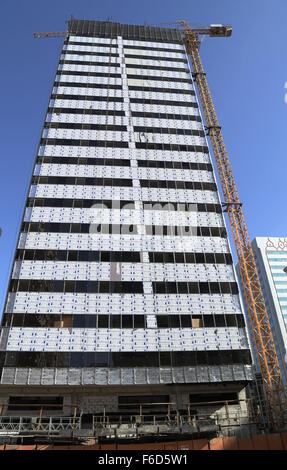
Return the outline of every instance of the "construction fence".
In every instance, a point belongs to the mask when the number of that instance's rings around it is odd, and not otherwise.
[[[219,451],[234,450],[287,450],[287,433],[276,433],[270,434],[255,435],[248,439],[239,439],[236,437],[215,438],[210,440],[206,439],[188,440],[168,442],[147,443],[135,444],[122,444],[118,443],[85,445],[51,445],[47,444],[27,445],[10,445],[6,444],[0,446],[0,450],[4,451],[7,450],[40,450],[44,451],[51,450],[109,450],[117,450],[121,451],[126,450],[157,450],[164,451],[175,450],[180,451],[191,450],[212,451],[221,450]]]

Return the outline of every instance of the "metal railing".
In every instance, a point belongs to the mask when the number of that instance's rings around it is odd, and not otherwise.
[[[14,433],[17,434],[32,432],[34,433],[39,432],[44,432],[48,434],[53,433],[59,433],[62,431],[70,430],[81,429],[81,417],[58,417],[53,416],[45,417],[21,416],[0,416],[0,433],[5,434],[5,433],[10,434]]]
[[[244,424],[259,424],[261,421],[261,416],[255,413],[253,410],[250,399],[238,400],[223,400],[207,402],[185,403],[185,408],[179,410],[171,408],[174,403],[144,403],[122,404],[121,407],[126,409],[116,413],[107,413],[105,406],[103,414],[93,415],[93,430],[101,428],[125,424],[135,424],[158,425],[165,424],[178,427],[185,426],[200,427],[206,425],[212,425],[220,427],[237,426]],[[160,412],[154,412],[150,409],[156,406],[165,406],[167,410]],[[219,408],[219,410],[215,410],[204,413],[204,407]],[[139,411],[127,412],[128,409],[137,407]],[[243,409],[240,405],[240,402],[244,402],[245,406]],[[201,407],[200,411],[197,409]]]
[[[0,434],[11,433],[33,432],[58,433],[68,430],[75,430],[88,429],[99,435],[104,429],[125,427],[137,429],[150,425],[159,427],[166,426],[174,430],[184,427],[194,431],[207,427],[219,428],[238,426],[245,424],[260,424],[262,418],[254,412],[250,399],[237,400],[185,403],[182,409],[177,409],[175,402],[155,403],[126,403],[120,404],[120,411],[112,412],[104,405],[102,413],[92,415],[91,422],[86,423],[82,419],[82,413],[78,405],[32,404],[0,404]],[[26,406],[36,411],[31,415],[2,415],[3,408],[8,406],[8,411],[20,409]],[[58,408],[61,413],[65,407],[69,407],[72,411],[71,416],[52,415],[44,414],[50,407],[50,412]],[[244,407],[239,403],[244,401]]]
[[[30,431],[37,432],[35,431],[58,432],[64,430],[81,429],[81,417],[77,415],[79,410],[79,405],[51,404],[29,404],[31,403],[23,404],[6,403],[8,404],[0,404],[0,432],[4,432],[13,431],[17,432]],[[39,413],[33,416],[29,415],[23,416],[23,414],[16,416],[8,414],[10,415],[3,416],[3,410],[7,407],[8,412],[13,412],[18,409],[22,412],[25,407],[33,409]],[[49,408],[54,411],[58,408],[61,413],[65,407],[73,410],[73,415],[68,417],[64,416],[45,416],[44,412],[49,410]]]

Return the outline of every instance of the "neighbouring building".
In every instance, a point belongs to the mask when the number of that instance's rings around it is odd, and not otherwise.
[[[286,324],[287,326],[287,238],[271,237],[256,237],[252,242],[252,246],[264,298],[277,355],[284,384],[287,388],[287,368],[286,359],[287,337]],[[252,334],[250,334],[250,341],[257,372],[259,372],[259,363]],[[237,264],[236,268],[242,292],[243,301],[247,312],[246,300],[244,293],[238,265]],[[246,322],[251,333],[251,324],[248,317]]]

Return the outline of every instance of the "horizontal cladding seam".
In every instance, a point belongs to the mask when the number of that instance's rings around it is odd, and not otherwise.
[[[180,251],[191,251],[204,252],[215,251],[219,253],[223,253],[229,250],[227,239],[218,237],[201,239],[197,237],[159,237],[153,236],[145,237],[140,235],[130,236],[111,235],[101,234],[92,237],[88,235],[84,234],[62,233],[64,234],[54,233],[21,233],[18,248],[25,248],[34,249],[40,246],[46,246],[48,250],[63,249],[72,249],[81,247],[85,250],[95,251],[103,248],[109,249],[140,250],[143,252],[155,249],[165,251],[169,251],[173,250]]]
[[[107,352],[103,351],[98,353],[81,351],[77,352],[67,351],[48,352],[34,351],[8,351],[5,353],[0,352],[0,366],[9,367],[60,367],[146,367],[146,361],[148,357],[148,367],[160,367],[161,360],[163,365],[185,366],[208,365],[247,364],[251,364],[251,359],[249,349],[241,349],[243,350],[223,351],[188,351],[160,352],[149,351],[141,352],[133,351],[132,354],[128,351],[123,351]],[[164,353],[166,356],[159,356]]]
[[[75,100],[79,101],[83,100],[88,101],[93,101],[97,102],[101,101],[105,101],[108,103],[113,103],[115,102],[120,103],[124,103],[124,97],[113,97],[106,95],[87,95],[63,93],[52,93],[50,99],[53,100]],[[198,104],[193,101],[186,100],[186,96],[181,100],[176,101],[159,99],[145,98],[130,98],[130,103],[141,104],[153,104],[167,106],[165,105],[170,105],[180,107],[187,107],[198,108]]]
[[[57,145],[61,146],[88,147],[120,148],[129,148],[129,141],[111,141],[103,140],[71,139],[55,138],[41,138],[40,143],[41,146],[53,146]],[[208,153],[208,147],[196,145],[192,145],[163,143],[135,142],[135,149],[158,150],[168,151],[191,152],[197,152]]]
[[[195,237],[215,237],[226,238],[227,236],[225,225],[212,227],[213,226],[209,226],[175,225],[144,225],[145,234],[138,233],[137,223],[118,224],[105,222],[95,222],[91,221],[90,223],[81,223],[77,222],[73,223],[65,222],[22,222],[21,232],[34,233],[77,233],[93,235],[98,234],[145,235],[166,237],[164,236]]]
[[[128,59],[133,58],[131,59],[148,60],[158,62],[163,61],[172,62],[172,61],[186,64],[187,62],[185,55],[182,52],[182,57],[159,56],[149,55],[133,54],[125,53],[124,56]],[[83,57],[88,56],[95,56],[111,58],[110,57],[116,58],[120,58],[118,53],[113,53],[101,52],[96,50],[92,51],[67,49],[64,49],[62,56],[65,61],[66,56],[74,55],[78,55]],[[108,62],[104,61],[102,62],[105,64]]]
[[[97,96],[96,91],[100,95],[107,96],[106,91],[109,91],[116,96],[125,96],[125,91],[128,89],[121,85],[112,83],[100,84],[96,82],[70,81],[66,82],[60,81],[54,82],[53,89],[53,94],[57,94],[57,90],[59,90],[59,94],[65,94],[65,88],[68,95],[71,93],[70,89],[79,89],[79,97],[85,92],[89,95]],[[174,88],[170,85],[168,88],[162,87],[156,87],[149,85],[130,85],[127,87],[130,92],[131,98],[136,97],[143,97],[147,95],[151,98],[153,94],[159,95],[159,98],[162,98],[162,94],[172,95],[174,94],[183,95],[191,101],[195,94],[193,90],[189,88]]]
[[[81,266],[97,268],[110,266],[114,263],[120,263],[124,269],[132,266],[136,269],[141,270],[148,270],[162,272],[162,268],[174,270],[183,269],[188,269],[192,272],[203,267],[208,271],[212,270],[217,265],[227,265],[232,263],[232,259],[227,256],[217,263],[217,257],[213,254],[207,253],[206,260],[203,253],[199,253],[203,259],[197,258],[192,254],[181,252],[175,253],[175,259],[172,253],[165,253],[165,255],[170,255],[161,259],[150,256],[148,261],[142,261],[140,252],[131,251],[129,256],[123,251],[107,251],[91,252],[84,250],[79,251],[75,250],[63,251],[50,250],[45,253],[44,250],[27,250],[17,250],[15,261],[18,261],[18,266],[21,266],[21,271],[33,266],[33,269],[46,267],[46,268],[58,266],[60,268],[68,265],[72,268],[78,267],[79,262],[86,263]],[[225,273],[229,272],[221,266],[216,267]],[[201,266],[180,266],[192,264]],[[210,260],[207,258],[212,255]],[[103,265],[101,263],[109,263]]]
[[[117,110],[109,110],[81,108],[48,107],[48,114],[56,114],[57,116],[61,114],[77,114],[98,115],[106,117],[107,116],[118,116],[125,117],[125,112]],[[180,121],[183,120],[187,120],[196,121],[201,123],[201,117],[196,115],[182,114],[175,114],[161,113],[141,112],[131,111],[132,117],[136,117],[164,119],[171,119]]]
[[[108,56],[116,54],[118,57],[121,53],[125,55],[132,55],[140,58],[147,55],[148,59],[150,57],[161,57],[161,52],[172,52],[176,57],[180,59],[184,58],[186,61],[186,54],[184,49],[172,49],[160,48],[144,47],[127,44],[120,45],[116,42],[111,44],[102,43],[84,42],[71,41],[64,41],[62,53],[77,53],[80,55],[84,55],[89,52],[95,55],[99,54]],[[155,53],[159,52],[159,56]],[[153,54],[149,54],[150,51]],[[168,54],[167,57],[171,57]]]
[[[56,156],[39,155],[36,162],[42,165],[47,164],[75,165],[79,165],[108,166],[126,166],[131,167],[131,160],[118,158],[114,159],[105,157],[100,158],[88,157],[89,158],[83,157],[71,157],[67,156],[62,157]]]
[[[126,166],[131,167],[131,159],[123,159],[118,157],[115,159],[107,157],[81,157],[57,156],[39,155],[37,158],[37,163],[44,164],[79,165],[109,166]],[[143,160],[138,158],[136,159],[138,168],[157,168],[181,170],[190,170],[213,171],[212,164],[210,163],[201,163],[186,161],[162,160]]]
[[[64,88],[73,88],[90,89],[88,88],[99,90],[118,90],[123,91],[122,86],[115,84],[103,84],[84,82],[79,81],[77,82],[60,82],[54,82],[54,87],[57,88],[63,87]],[[143,86],[129,86],[129,91],[139,91],[143,93],[157,93],[176,94],[189,95],[194,96],[195,92],[189,89],[173,88],[175,89],[169,88],[171,89],[159,87]],[[119,96],[123,93],[118,93]]]
[[[105,293],[110,294],[117,293],[121,294],[128,293],[144,293],[144,285],[145,281],[93,281],[71,280],[29,279],[15,279],[11,278],[9,286],[9,292],[72,292],[92,293],[96,294]],[[152,286],[152,290],[150,295],[155,294],[165,295],[166,294],[199,294],[203,295],[216,294],[229,294],[238,295],[239,292],[237,282],[228,281],[222,282],[205,281],[201,282],[194,281],[194,282],[181,281],[173,282],[148,281]]]
[[[129,177],[115,176],[102,176],[104,177],[83,176],[37,175],[33,175],[32,180],[32,184],[47,184],[82,185],[105,186],[118,186],[133,187],[133,179]],[[217,191],[217,186],[215,182],[196,181],[184,180],[177,180],[157,179],[159,180],[137,178],[141,188],[173,189],[208,190],[213,191]]]
[[[177,83],[186,83],[193,84],[191,78],[186,78],[170,76],[171,77],[159,75],[152,76],[150,75],[141,75],[127,74],[127,79],[149,80],[156,81],[163,81],[163,82],[167,81]],[[70,70],[64,69],[57,70],[57,75],[60,76],[67,75],[67,76],[71,75],[89,77],[99,77],[106,78],[108,74],[104,72],[94,71],[83,71],[74,69]],[[121,79],[121,73],[109,73],[109,78],[116,78]]]
[[[138,45],[124,44],[123,47],[124,51],[129,50],[138,50],[145,51],[143,50],[158,52],[170,52],[179,54],[185,56],[185,51],[183,48],[181,49],[163,48],[157,47]],[[112,45],[105,43],[89,42],[69,40],[64,42],[64,48],[68,46],[72,46],[76,45],[76,46],[106,48],[118,50],[118,46],[117,42],[112,43]],[[66,48],[62,50],[67,50]]]
[[[98,124],[84,123],[62,122],[53,122],[49,121],[44,124],[44,129],[62,129],[66,130],[70,129],[85,130],[93,130],[114,131],[127,132],[127,125]],[[206,137],[204,131],[195,129],[174,128],[156,127],[134,126],[134,132],[140,132],[145,134],[154,133],[159,134],[178,135],[182,135]]]
[[[50,301],[56,301],[67,300],[67,304],[60,303],[61,307],[61,314],[71,314],[79,315],[86,314],[90,315],[95,313],[108,314],[112,315],[121,313],[130,312],[137,315],[141,313],[152,316],[148,318],[151,318],[155,315],[186,314],[190,315],[215,314],[228,314],[241,313],[238,295],[230,294],[210,294],[206,295],[202,298],[196,294],[185,294],[179,295],[175,293],[167,293],[164,298],[159,294],[150,295],[149,293],[130,293],[123,296],[119,293],[102,293],[92,294],[82,293],[76,294],[72,292],[58,293],[51,293],[47,291],[43,293],[35,292],[28,293],[22,292],[11,293],[10,298],[11,302],[7,305],[6,313],[17,313],[36,314],[43,315],[60,312],[51,312]],[[30,301],[34,302],[38,312],[35,312],[34,304],[29,311]],[[103,305],[106,307],[110,307],[109,310],[102,310]],[[48,300],[42,306],[41,302],[42,300]],[[136,309],[139,305],[140,311]]]
[[[98,204],[102,205],[101,209],[129,209],[127,210],[135,209],[135,200],[113,199],[105,199],[107,198],[98,199],[80,198],[82,199],[72,198],[58,198],[38,197],[34,197],[29,197],[27,201],[27,207],[34,207],[41,206],[50,207],[63,207],[86,208],[90,208],[92,205],[97,204],[97,208],[101,208]],[[222,208],[221,204],[215,203],[203,203],[179,201],[145,201],[141,201],[143,210],[161,211],[173,211],[196,212],[215,212],[221,214],[222,212]]]
[[[176,314],[143,314],[139,313],[135,314],[121,312],[116,314],[108,312],[100,314],[94,313],[82,313],[80,314],[52,312],[48,314],[23,313],[15,312],[8,312],[4,314],[3,327],[8,328],[31,328],[35,327],[43,329],[48,333],[50,328],[56,328],[59,332],[63,328],[81,328],[83,334],[86,328],[91,329],[105,328],[108,333],[108,329],[135,329],[148,328],[149,315],[151,315],[155,321],[153,328],[160,329],[165,328],[169,329],[174,328],[186,328],[185,333],[189,332],[192,327],[192,332],[196,337],[197,331],[200,335],[207,328],[214,328],[214,333],[217,328],[229,328],[236,328],[236,333],[242,334],[238,329],[245,327],[244,314],[230,312],[223,314],[216,313],[216,314],[205,313],[197,314],[186,313]]]
[[[81,88],[85,89],[94,88],[98,90],[118,90],[122,91],[123,90],[122,85],[116,84],[109,84],[111,83],[104,84],[95,82],[89,83],[91,82],[73,81],[67,82],[59,81],[55,81],[53,85],[53,88],[57,88],[61,87],[66,88]]]
[[[16,254],[16,260],[37,260],[64,261],[68,260],[75,261],[124,262],[139,262],[143,263],[140,251],[113,251],[101,250],[97,251],[79,250],[47,250],[43,248],[41,249],[28,249],[17,249]],[[186,252],[167,252],[149,251],[147,253],[149,258],[147,263],[186,263],[203,264],[207,263],[216,264],[232,264],[232,257],[231,253],[208,253]]]
[[[177,197],[190,204],[197,203],[218,204],[218,195],[216,191],[196,190],[181,189],[169,188],[142,188],[138,187],[110,186],[75,185],[53,184],[45,184],[35,185],[31,185],[30,196],[39,198],[52,197],[65,199],[65,197],[79,199],[79,198],[88,199],[94,198],[97,200],[100,198],[104,199],[109,198],[114,198],[115,200],[126,199],[130,199],[141,202],[143,198],[149,198],[158,199],[160,203],[169,197],[173,199]]]
[[[208,228],[218,227],[223,228],[225,227],[222,217],[217,214],[200,213],[189,212],[187,219],[186,214],[173,212],[152,212],[133,210],[132,206],[125,208],[130,211],[121,213],[121,209],[107,209],[103,212],[103,205],[94,203],[90,208],[66,207],[59,208],[56,210],[52,208],[38,209],[36,205],[31,211],[27,206],[24,217],[24,222],[29,223],[70,223],[91,224],[94,229],[95,224],[114,227],[116,233],[120,226],[131,225],[131,226],[140,224],[143,230],[147,234],[154,230],[156,235],[165,234],[180,235],[180,230],[187,232],[192,236],[211,236],[219,236],[216,234],[224,235],[224,232],[218,232],[217,229],[208,230]],[[72,233],[75,226],[70,226]],[[65,233],[68,229],[63,225]],[[50,231],[58,231],[53,228]],[[173,228],[168,230],[168,226]],[[30,231],[36,231],[34,228]],[[85,227],[83,226],[83,233]],[[186,227],[181,229],[179,227]],[[99,227],[98,231],[101,231]],[[133,231],[131,227],[130,231]]]
[[[80,160],[75,162],[70,161],[64,162],[49,161],[47,162],[39,161],[34,173],[33,184],[50,184],[53,180],[55,184],[87,184],[94,183],[95,187],[103,184],[106,186],[120,186],[121,179],[124,186],[133,186],[126,182],[129,180],[138,180],[141,187],[164,189],[190,189],[209,190],[217,187],[213,177],[212,168],[189,168],[187,163],[184,167],[179,165],[175,168],[167,163],[166,167],[159,165],[147,165],[143,164],[139,161],[138,167],[126,164],[127,160],[123,160],[123,165],[119,165],[120,161],[119,159],[114,162],[110,162],[106,161],[106,164],[96,162],[92,165]],[[114,182],[116,178],[120,182]]]
[[[15,264],[11,287],[20,290],[63,291],[70,288],[75,292],[97,292],[106,289],[110,291],[120,292],[120,289],[130,292],[134,288],[144,288],[146,282],[151,283],[155,293],[171,292],[180,294],[195,293],[218,293],[226,291],[237,294],[234,284],[234,277],[227,264],[204,264],[192,263],[188,264],[166,263],[160,264],[127,262],[107,261],[81,261],[73,260],[61,261],[35,259],[37,260],[24,260]],[[141,277],[144,285],[133,284],[134,280]],[[197,282],[197,277],[205,270],[200,282]],[[118,270],[118,275],[113,277],[113,271]],[[193,282],[188,282],[193,278]],[[113,282],[118,283],[113,286]],[[16,281],[20,281],[18,285]]]
[[[87,50],[83,49],[79,50],[76,48],[72,48],[66,47],[62,50],[61,59],[64,59],[68,56],[79,56],[83,58],[86,56],[98,56],[100,61],[102,57],[108,58],[107,61],[103,59],[103,63],[107,63],[111,57],[116,58],[111,62],[120,62],[119,58],[120,56],[119,52],[114,52],[115,48],[111,47],[109,51],[100,51],[95,47],[93,45],[93,50]],[[169,55],[165,56],[161,55],[143,54],[137,54],[135,50],[130,52],[127,47],[123,47],[125,48],[119,50],[123,52],[125,59],[136,59],[146,61],[157,62],[166,61],[175,62],[187,64],[187,60],[184,51],[178,52],[178,56],[174,57]],[[126,65],[134,62],[127,61]]]
[[[202,315],[191,315],[190,319],[190,326],[182,326],[179,321],[187,319],[187,315],[176,316],[160,315],[156,317],[160,324],[152,327],[148,326],[149,316],[124,314],[120,315],[76,315],[71,320],[71,315],[63,315],[56,313],[48,315],[51,325],[44,325],[44,321],[48,319],[44,317],[41,326],[41,315],[31,314],[9,314],[12,319],[22,316],[24,325],[13,324],[5,327],[10,329],[10,335],[9,339],[17,339],[23,337],[23,327],[31,340],[33,340],[33,336],[41,341],[43,334],[50,338],[53,334],[56,339],[61,339],[73,337],[78,339],[85,336],[96,341],[98,332],[102,339],[106,334],[115,338],[120,336],[125,337],[126,334],[137,339],[141,338],[154,339],[158,340],[160,335],[169,339],[173,340],[165,335],[174,335],[173,338],[180,335],[183,340],[192,338],[205,339],[204,334],[207,327],[210,334],[214,336],[217,340],[228,335],[234,339],[241,337],[242,329],[237,324],[229,325],[224,324],[225,319],[233,314],[222,315],[218,314],[214,316],[206,314]],[[143,321],[143,325],[138,328],[132,322]],[[85,322],[90,321],[88,335],[86,335],[86,327]],[[205,325],[203,321],[210,321],[210,316],[213,324]],[[243,319],[240,315],[233,315],[233,319]],[[31,316],[36,321],[34,326],[31,322]],[[115,335],[111,334],[110,329],[114,329]],[[28,317],[30,324],[24,323]],[[37,332],[33,331],[36,324],[37,328]],[[58,323],[59,319],[62,319],[62,324]],[[121,326],[117,325],[120,320]],[[72,327],[72,331],[68,330]],[[220,328],[219,333],[217,328]]]
[[[127,125],[105,124],[77,123],[65,121],[66,122],[55,122],[47,121],[44,125],[45,130],[51,128],[58,129],[66,129],[94,130],[98,130],[127,131]],[[175,134],[190,135],[205,136],[204,131],[195,129],[173,128],[158,127],[138,126],[134,125],[134,132],[155,133]]]
[[[188,73],[188,69],[185,67],[179,68],[175,62],[170,62],[166,61],[162,60],[161,63],[165,65],[156,64],[156,65],[145,64],[133,62],[126,63],[127,70],[130,69],[135,69],[155,71],[168,71],[175,72]],[[108,67],[109,69],[114,68],[114,73],[121,65],[119,61],[115,60],[109,64],[108,60],[99,62],[95,60],[84,60],[78,59],[74,57],[70,60],[66,59],[61,60],[59,63],[61,65],[96,66],[94,67]],[[154,60],[155,64],[158,60]],[[150,62],[147,59],[146,62]],[[86,58],[89,59],[89,57]]]
[[[187,74],[189,70],[188,67],[184,67],[185,63],[187,65],[187,61],[181,61],[181,67],[174,64],[175,66],[164,65],[160,65],[160,62],[165,63],[165,59],[163,58],[158,60],[151,57],[148,59],[144,59],[141,57],[139,57],[138,61],[155,62],[159,62],[159,64],[155,65],[150,64],[138,63],[135,61],[126,61],[125,65],[127,69],[141,69],[169,71],[176,71],[183,72]],[[66,53],[61,55],[61,59],[59,62],[60,65],[68,64],[66,65],[80,65],[99,66],[111,68],[120,68],[121,64],[117,57],[113,58],[116,59],[112,62],[101,60],[101,57],[98,58],[102,61],[92,60],[84,60],[73,57],[70,61],[66,56],[73,55],[72,53]],[[177,59],[172,59],[171,61],[177,62]],[[166,62],[168,65],[168,60]],[[83,56],[86,54],[82,54]]]

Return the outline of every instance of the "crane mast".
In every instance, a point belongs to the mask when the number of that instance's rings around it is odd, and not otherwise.
[[[231,26],[212,25],[208,28],[196,29],[191,29],[185,21],[175,22],[181,25],[186,49],[191,61],[194,76],[197,86],[206,123],[206,127],[211,143],[224,197],[224,203],[229,219],[246,297],[251,324],[266,396],[267,409],[271,425],[274,430],[282,428],[285,423],[286,394],[283,383],[271,329],[253,253],[240,200],[220,127],[199,52],[199,34],[206,34],[212,37],[221,36],[231,36]]]

